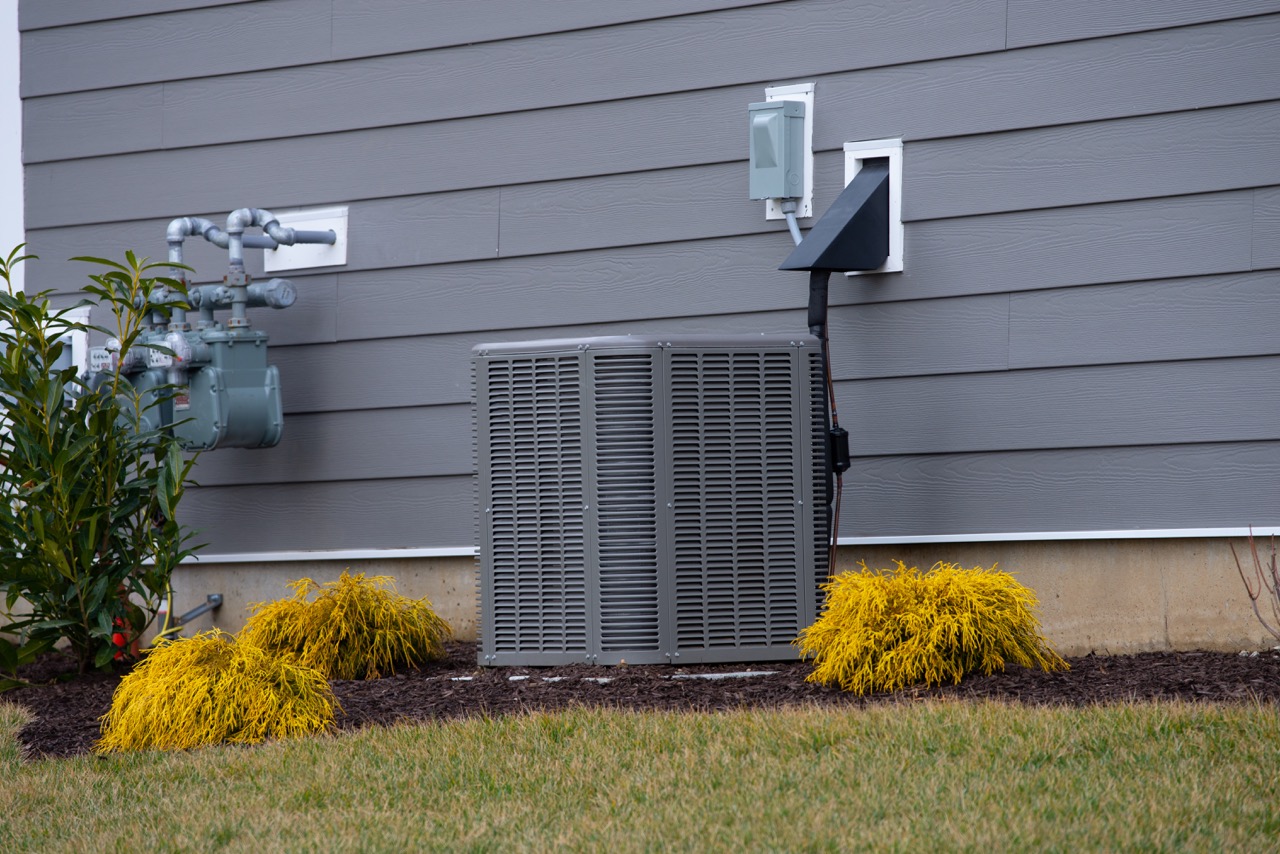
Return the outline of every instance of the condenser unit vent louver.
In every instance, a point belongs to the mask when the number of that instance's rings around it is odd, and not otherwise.
[[[474,356],[481,544],[480,570],[481,664],[546,665],[569,663],[685,663],[795,658],[792,641],[816,616],[819,584],[826,580],[825,456],[820,351],[817,340],[806,336],[658,337],[627,336],[482,345]]]

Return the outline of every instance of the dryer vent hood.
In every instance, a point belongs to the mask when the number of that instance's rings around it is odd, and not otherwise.
[[[889,163],[887,158],[866,160],[861,169],[823,216],[816,223],[779,269],[836,272],[875,270],[884,265],[889,253]]]

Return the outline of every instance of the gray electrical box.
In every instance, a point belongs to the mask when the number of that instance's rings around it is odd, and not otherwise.
[[[800,198],[804,192],[803,154],[805,105],[802,101],[783,100],[750,104],[749,109],[749,199]]]

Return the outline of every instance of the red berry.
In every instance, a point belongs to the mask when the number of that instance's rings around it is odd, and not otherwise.
[[[126,644],[126,639],[122,633],[117,632],[112,635],[112,643],[117,647],[123,648]]]

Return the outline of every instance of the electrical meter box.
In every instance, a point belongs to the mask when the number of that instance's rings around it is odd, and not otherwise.
[[[254,330],[236,330],[206,330],[198,333],[201,343],[208,347],[208,363],[190,372],[188,388],[179,390],[173,402],[173,431],[189,450],[206,450],[221,447],[259,448],[276,446],[282,437],[283,415],[278,368],[267,365],[267,334]]]

